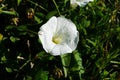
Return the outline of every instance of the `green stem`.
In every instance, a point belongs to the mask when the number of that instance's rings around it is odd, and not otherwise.
[[[38,32],[35,32],[29,29],[25,29],[22,31],[26,31],[33,34],[38,35]],[[19,27],[14,26],[14,28],[19,29]]]
[[[29,53],[29,60],[31,60],[31,55],[30,44],[29,40],[27,40],[28,49]]]
[[[0,10],[2,10],[2,9],[7,7],[9,5],[2,5],[4,6],[0,7]]]
[[[47,12],[49,11],[40,5],[32,1],[28,0],[26,0],[33,4],[39,7],[45,11]]]
[[[22,67],[24,67],[32,60],[28,60],[18,69],[20,70],[24,68]],[[19,74],[18,72],[15,77],[16,79],[19,75]]]
[[[32,60],[28,60],[19,68],[20,70],[30,62]]]
[[[55,5],[59,15],[61,16],[60,12],[56,3],[55,0],[53,0],[53,2]]]
[[[35,32],[31,30],[27,29],[24,29],[27,31],[36,35],[38,35],[38,32]]]
[[[65,77],[67,77],[67,68],[64,66],[66,65],[65,61],[63,57],[65,56],[61,55],[60,58],[61,56],[61,60],[62,64]]]

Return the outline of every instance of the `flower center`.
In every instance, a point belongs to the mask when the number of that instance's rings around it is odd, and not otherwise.
[[[59,36],[53,36],[52,41],[56,44],[60,44],[62,42],[62,38]]]

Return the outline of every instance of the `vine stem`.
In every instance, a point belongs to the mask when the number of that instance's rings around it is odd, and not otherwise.
[[[66,65],[64,55],[59,56],[61,57],[61,60],[63,68],[64,76],[67,77],[67,71],[68,71],[66,67],[65,68]]]
[[[61,16],[60,12],[56,3],[55,0],[53,0],[53,4],[54,3],[59,15]]]
[[[45,11],[47,12],[49,11],[40,5],[30,0],[26,0],[33,4],[39,7]]]
[[[32,60],[28,60],[18,69],[20,70],[24,68],[22,67],[24,67]],[[19,74],[18,72],[15,77],[16,79],[19,75]]]
[[[26,31],[33,34],[38,35],[38,32],[35,32],[29,29],[25,29],[25,31]]]
[[[19,70],[23,69],[23,67],[27,65],[31,60],[27,60],[19,69]]]
[[[29,59],[18,69],[21,70],[28,64],[28,63],[32,61],[31,59],[31,55],[30,44],[29,40],[27,40],[28,49],[30,54],[29,55]],[[17,73],[15,77],[16,79],[18,77],[19,73]]]

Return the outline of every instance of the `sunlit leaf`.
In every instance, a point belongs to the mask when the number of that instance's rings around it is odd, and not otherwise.
[[[1,56],[1,61],[4,62],[8,61],[7,60],[5,56],[3,56],[2,58]]]
[[[116,61],[110,61],[110,63],[116,64],[120,64],[120,62]]]
[[[64,4],[65,4],[70,0],[64,0]]]
[[[19,6],[22,1],[23,0],[17,0],[17,5]]]
[[[34,16],[35,20],[35,22],[36,20],[38,24],[42,22],[43,21],[39,20],[41,19],[36,16]]]
[[[12,69],[7,67],[6,66],[6,71],[10,73],[12,72]]]
[[[14,11],[2,11],[2,13],[12,15],[18,15],[18,13]]]
[[[19,39],[19,38],[11,36],[10,39],[13,43],[21,39]]]
[[[82,59],[79,52],[77,51],[75,51],[74,54],[73,53],[77,66],[78,64],[77,68],[78,66],[78,71],[80,71],[80,74],[84,73],[84,69],[82,65]]]

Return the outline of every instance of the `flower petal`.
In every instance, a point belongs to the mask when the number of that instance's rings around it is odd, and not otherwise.
[[[82,0],[78,1],[78,0],[75,2],[80,6],[84,6],[91,1],[94,1],[92,0]]]
[[[73,5],[73,8],[76,4],[80,6],[84,6],[89,2],[94,0],[71,0],[70,3],[72,7]]]
[[[63,54],[70,53],[73,51],[67,44],[58,44],[60,45],[56,45],[52,50],[50,53],[55,56]]]
[[[42,26],[41,27],[39,33],[38,31],[38,35],[42,43],[43,47],[44,48],[46,52],[50,52],[56,44],[55,45],[52,41],[53,34],[54,34],[57,27],[57,18],[56,17],[52,17],[52,19],[51,17],[49,21],[48,19],[48,22]]]
[[[72,8],[76,8],[78,4],[77,5],[76,0],[70,0],[70,5]]]
[[[40,37],[44,50],[45,48],[45,51],[55,56],[55,55],[59,55],[67,53],[71,53],[72,51],[76,49],[79,39],[79,34],[74,23],[68,19],[64,18],[65,17],[61,17],[55,18],[57,17],[54,17],[50,18],[50,20],[40,28],[39,35],[39,39]],[[55,42],[58,42],[57,45]],[[54,39],[54,41],[52,40]],[[55,37],[55,40],[54,38]]]
[[[77,46],[79,39],[79,33],[76,28],[75,24],[71,21],[70,20],[63,17],[58,17],[58,19],[57,23],[58,21],[57,26],[58,24],[57,29],[57,34],[59,34],[63,35],[63,41],[64,39],[63,43],[65,43],[73,50],[75,50]],[[62,23],[62,24],[61,25],[61,23]]]

